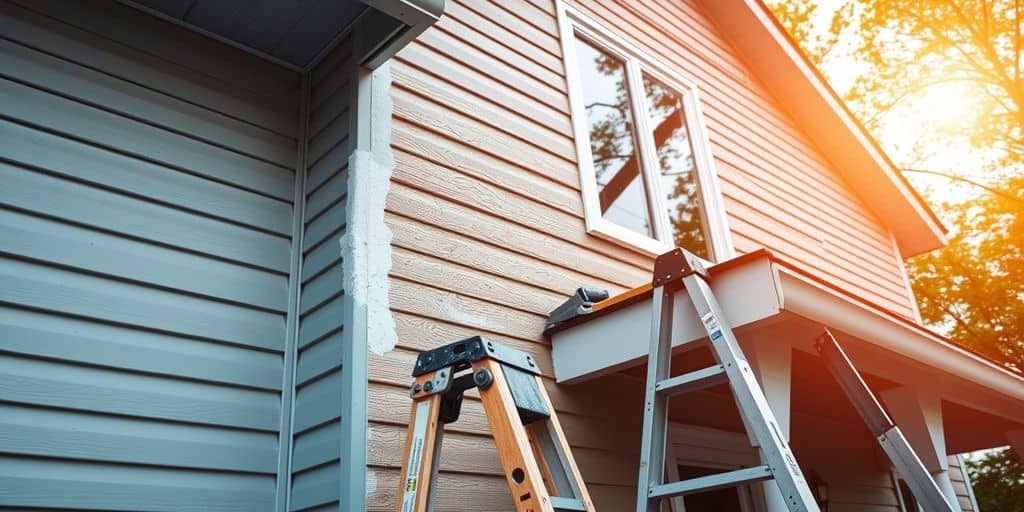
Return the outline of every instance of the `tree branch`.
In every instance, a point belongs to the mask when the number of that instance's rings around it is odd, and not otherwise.
[[[930,170],[909,168],[902,168],[902,172],[925,174],[943,177],[952,181],[968,184],[986,191],[993,195],[1022,204],[1024,204],[1024,198],[1019,197],[970,179],[953,174],[944,172]]]

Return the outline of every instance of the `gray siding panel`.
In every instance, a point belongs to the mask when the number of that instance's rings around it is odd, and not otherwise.
[[[342,382],[343,272],[339,240],[346,227],[347,162],[350,151],[350,121],[347,115],[352,98],[347,75],[354,72],[346,61],[349,51],[348,41],[342,43],[324,61],[334,68],[326,74],[314,69],[309,117],[310,139],[308,149],[304,216],[302,286],[298,310],[300,320],[298,332],[293,425],[292,482],[289,510],[338,510],[340,488],[341,422],[347,421],[341,410],[346,390]],[[336,85],[329,91],[323,91],[318,85],[326,81]]]
[[[283,369],[295,182],[298,76],[114,2],[0,2],[0,105],[0,321],[0,508],[209,511],[272,511],[278,467],[282,415]],[[328,380],[332,368],[306,362],[300,392]],[[326,339],[310,348],[318,354],[331,353]]]
[[[278,103],[287,93],[274,98],[259,97],[189,66],[189,61],[175,62],[121,43],[117,34],[100,35],[70,25],[64,22],[30,10],[36,3],[26,2],[27,8],[5,2],[0,4],[0,23],[4,28],[6,36],[15,41],[72,62],[77,62],[127,82],[131,82],[202,107],[293,138],[296,134],[295,109]],[[150,19],[141,26],[149,28],[154,23]],[[105,6],[107,10],[125,7]],[[186,33],[180,30],[175,33],[179,36]],[[261,76],[250,69],[250,75]]]

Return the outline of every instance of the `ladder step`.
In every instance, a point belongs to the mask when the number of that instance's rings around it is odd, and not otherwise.
[[[655,392],[673,396],[712,387],[721,384],[729,382],[723,365],[719,364],[714,366],[695,371],[666,379],[659,382],[655,385]]]
[[[691,479],[656,486],[650,489],[649,494],[650,498],[666,498],[691,494],[765,480],[772,478],[771,469],[766,465],[747,468]]]
[[[583,501],[576,499],[563,497],[551,496],[550,501],[552,506],[556,511],[560,510],[571,511],[579,511],[584,512],[587,510]]]

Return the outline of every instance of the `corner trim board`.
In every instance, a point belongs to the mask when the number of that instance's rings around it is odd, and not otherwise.
[[[295,193],[293,203],[293,215],[291,255],[288,291],[288,301],[283,364],[284,368],[281,401],[281,427],[279,433],[278,467],[275,506],[275,512],[288,512],[291,497],[292,455],[294,444],[293,430],[294,418],[295,372],[298,357],[297,348],[302,271],[305,199],[305,188],[308,145],[307,136],[310,116],[309,111],[311,88],[311,79],[309,73],[304,73],[301,79],[299,122],[297,153],[297,160],[295,172]]]

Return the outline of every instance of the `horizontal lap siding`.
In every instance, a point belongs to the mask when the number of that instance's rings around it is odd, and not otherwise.
[[[795,414],[791,424],[792,449],[801,466],[815,468],[817,476],[828,485],[829,510],[885,512],[899,512],[899,500],[894,486],[889,462],[873,437],[863,424],[802,414]],[[842,450],[841,463],[837,463],[837,448]]]
[[[299,326],[293,422],[292,475],[290,510],[337,510],[339,506],[341,441],[342,397],[346,392],[341,385],[341,367],[344,353],[342,316],[343,284],[340,238],[345,232],[350,125],[351,81],[350,44],[347,39],[339,45],[312,74],[311,82],[305,190],[302,285],[299,307]]]
[[[694,2],[680,2],[672,9],[652,1],[624,2],[581,0],[575,3],[580,9],[616,33],[627,35],[650,55],[694,81],[698,87],[730,225],[738,253],[766,247],[779,256],[812,271],[844,289],[902,315],[913,317],[912,303],[899,267],[899,257],[884,226],[848,188],[836,171],[778,107],[764,88],[746,70],[743,63]]]
[[[949,472],[957,497],[960,507],[963,512],[971,512],[975,510],[971,495],[969,477],[966,466],[962,466],[959,458],[955,456],[948,457],[949,465]]]
[[[369,380],[371,511],[393,509],[402,447],[401,432],[408,419],[410,370],[417,352],[480,333],[533,353],[551,378],[550,347],[540,335],[546,315],[579,285],[597,285],[618,292],[648,279],[652,259],[586,233],[554,3],[548,0],[514,3],[458,0],[447,3],[445,16],[392,61],[394,115],[391,141],[396,163],[385,218],[394,235],[391,298],[400,343],[396,351],[370,358]],[[759,87],[749,79],[741,63],[696,9],[685,4],[676,10],[627,2],[590,5],[581,6],[610,28],[636,36],[651,54],[698,80],[737,247],[744,253],[763,246],[905,316],[912,314],[888,233]],[[623,510],[633,506],[636,447],[621,440],[636,438],[640,415],[641,394],[638,384],[622,376],[570,387],[547,386],[599,509]],[[445,444],[438,506],[442,509],[512,510],[480,404],[471,395]],[[669,50],[658,41],[671,41],[668,34],[679,34]]]
[[[277,460],[294,179],[297,79],[249,56],[117,4],[64,2],[0,2],[0,173],[0,478],[0,507],[130,510],[270,510],[273,505]]]
[[[369,359],[369,417],[370,510],[393,510],[408,407],[409,374],[417,352],[479,333],[533,353],[551,378],[550,348],[540,335],[547,313],[583,283],[622,290],[646,279],[652,259],[586,235],[560,50],[551,6],[510,5],[500,2],[449,2],[444,18],[392,61],[394,117],[391,142],[396,161],[385,219],[393,234],[391,300],[400,342],[397,350]],[[631,406],[620,389],[605,390],[604,407],[594,402],[587,389],[560,389],[548,380],[551,395],[599,509],[621,509],[634,500],[635,446],[615,446],[614,433],[600,427],[618,414],[606,408],[609,401]],[[447,427],[437,507],[443,510],[513,510],[481,404],[470,391],[460,421]]]

